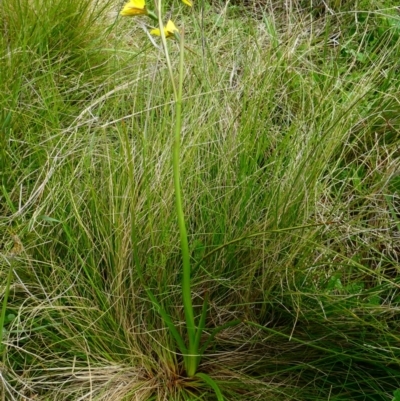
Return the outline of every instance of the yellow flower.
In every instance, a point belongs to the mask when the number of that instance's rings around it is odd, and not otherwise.
[[[192,2],[189,0],[182,0],[183,3],[191,7],[192,7]]]
[[[125,5],[120,13],[121,16],[128,16],[147,15],[148,13],[145,3],[145,0],[130,0],[129,2],[125,4]]]
[[[173,36],[175,33],[179,33],[179,31],[175,25],[170,19],[164,28],[164,33],[166,38]],[[157,36],[161,36],[161,33],[159,28],[158,28],[150,31],[150,34]]]

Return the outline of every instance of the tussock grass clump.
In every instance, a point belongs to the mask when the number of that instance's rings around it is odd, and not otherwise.
[[[245,13],[231,13],[228,7],[218,13],[209,7],[201,26],[197,13],[183,13],[189,50],[185,53],[182,133],[180,167],[184,209],[191,255],[193,304],[198,318],[205,298],[210,299],[202,341],[209,339],[213,329],[238,319],[242,323],[218,332],[207,348],[197,370],[213,379],[225,400],[391,400],[399,386],[399,282],[400,220],[398,64],[400,44],[391,13],[373,13],[359,24],[340,26],[334,18],[306,19],[303,14],[292,14],[290,25],[279,9],[257,20]],[[179,233],[176,220],[172,166],[174,114],[173,94],[163,55],[156,49],[142,47],[147,36],[130,21],[118,21],[105,33],[104,10],[84,2],[20,2],[3,3],[1,74],[1,207],[0,234],[3,240],[0,276],[3,282],[12,268],[10,288],[0,287],[8,296],[3,325],[1,377],[3,399],[72,400],[216,400],[216,393],[198,377],[187,377],[182,356],[145,288],[150,289],[184,337],[185,319],[180,290],[182,272]],[[170,45],[173,70],[178,71],[178,47]],[[140,263],[146,288],[134,264]],[[33,12],[21,12],[23,5]]]

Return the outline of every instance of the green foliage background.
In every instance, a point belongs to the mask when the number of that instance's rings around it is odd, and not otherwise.
[[[191,248],[194,303],[198,314],[206,293],[210,299],[204,341],[214,328],[237,318],[244,322],[217,334],[198,369],[214,379],[226,400],[392,400],[400,390],[399,353],[400,156],[399,69],[400,15],[393,1],[354,2],[334,1],[306,1],[196,4],[192,12],[172,2],[176,24],[185,27],[186,43],[181,167],[184,204]],[[138,20],[117,18],[120,4],[88,1],[11,0],[0,3],[0,181],[1,283],[13,269],[3,324],[0,395],[5,399],[66,400],[215,400],[215,393],[201,381],[186,378],[181,359],[162,320],[150,302],[134,268],[132,249],[132,220],[136,221],[139,257],[147,284],[179,327],[184,320],[180,291],[181,261],[174,203],[171,160],[174,118],[171,87],[162,52],[151,45]],[[13,234],[20,239],[23,249],[12,258]],[[170,42],[171,59],[177,69],[178,48]],[[1,284],[0,293],[3,300],[8,288]]]

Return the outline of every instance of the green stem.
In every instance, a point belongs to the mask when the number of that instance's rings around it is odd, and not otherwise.
[[[130,212],[131,218],[131,239],[133,259],[134,264],[141,283],[146,292],[148,297],[156,310],[162,318],[169,329],[186,361],[187,348],[181,336],[167,312],[157,300],[151,289],[147,287],[139,257],[136,216],[133,203],[136,196],[132,182],[135,182],[133,160],[132,155],[133,153],[130,144],[129,139],[125,133],[124,141],[125,141],[126,154],[129,176],[131,182],[130,189],[130,194],[131,202],[130,206],[131,210]],[[146,141],[144,138],[144,156],[146,153]],[[147,181],[147,176],[145,178]]]
[[[175,195],[176,210],[180,235],[180,240],[183,266],[182,287],[182,291],[184,311],[189,344],[188,366],[186,366],[188,376],[193,376],[196,372],[196,361],[198,351],[196,345],[196,331],[192,301],[191,296],[191,274],[190,257],[187,233],[183,208],[182,195],[182,191],[180,181],[180,146],[181,136],[182,114],[182,100],[184,53],[184,37],[182,32],[180,43],[179,80],[176,102],[175,129],[173,152],[173,175]]]
[[[7,279],[4,295],[3,300],[0,319],[0,356],[3,361],[5,347],[3,344],[3,332],[4,328],[6,311],[7,307],[8,299],[11,283],[13,272],[12,265],[12,261],[10,262],[7,257],[7,259],[6,259],[9,265],[9,269]]]
[[[169,73],[173,90],[175,103],[176,102],[178,101],[178,93],[176,87],[172,66],[169,55],[167,41],[164,30],[164,27],[162,19],[162,0],[157,0],[156,3],[157,15],[160,32],[161,41],[163,46]],[[180,96],[180,99],[182,99],[182,96]]]
[[[191,271],[189,247],[182,200],[182,191],[180,183],[180,149],[182,118],[182,101],[184,58],[184,35],[179,35],[180,52],[179,67],[179,76],[178,89],[176,86],[172,66],[169,55],[167,43],[163,27],[162,18],[162,7],[161,0],[157,1],[157,13],[162,42],[172,85],[174,94],[175,106],[175,131],[173,149],[173,176],[176,210],[180,235],[180,239],[183,269],[182,282],[182,293],[185,319],[188,338],[188,354],[184,355],[186,372],[190,378],[195,375],[198,364],[198,347],[196,347],[196,331],[193,307],[191,296]]]

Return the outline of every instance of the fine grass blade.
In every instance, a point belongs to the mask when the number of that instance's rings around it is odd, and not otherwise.
[[[203,354],[209,345],[213,340],[218,333],[226,329],[226,328],[235,326],[241,323],[243,321],[239,319],[238,319],[225,323],[227,324],[224,324],[219,327],[215,328],[212,332],[210,336],[204,344],[200,349],[200,354]]]

